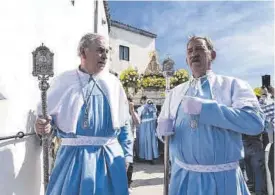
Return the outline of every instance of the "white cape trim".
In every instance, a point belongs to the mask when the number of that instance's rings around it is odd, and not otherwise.
[[[85,86],[88,82],[90,75],[82,72],[77,69],[68,71],[55,78],[51,85],[47,95],[48,111],[49,115],[54,115],[56,119],[57,127],[61,130],[67,133],[75,133],[77,125],[79,115],[84,102],[80,85],[77,73],[78,73],[83,84]],[[129,119],[129,114],[128,101],[126,95],[122,86],[119,80],[113,75],[106,71],[102,71],[102,72],[94,76],[93,76],[98,86],[106,97],[109,103],[112,119],[113,128],[118,129],[124,126]],[[40,115],[42,114],[41,109],[41,103],[39,103],[37,110],[37,114]]]
[[[210,71],[207,77],[209,81],[212,98],[217,101],[217,103],[226,105],[227,106],[240,109],[244,107],[250,107],[260,109],[258,101],[252,89],[247,82],[231,77],[217,75]],[[195,79],[190,79],[192,80],[179,85],[170,91],[170,92],[166,98],[161,110],[161,112],[158,118],[159,121],[169,119],[175,120],[178,108],[182,100],[190,86],[190,83]]]

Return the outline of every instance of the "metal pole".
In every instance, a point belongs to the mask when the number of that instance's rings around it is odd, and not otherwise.
[[[164,145],[164,195],[168,195],[169,189],[169,136],[165,136],[164,141],[165,142]],[[165,96],[167,97],[168,94],[170,89],[170,77],[166,75],[166,87]]]
[[[54,74],[53,69],[53,59],[54,53],[52,53],[42,42],[42,45],[38,47],[32,52],[33,56],[33,70],[32,75],[36,77],[38,77],[39,83],[39,88],[41,92],[42,112],[42,116],[45,120],[47,116],[47,90],[48,90],[50,86],[48,82],[49,78],[49,77],[53,77]],[[42,136],[42,143],[43,163],[44,191],[46,192],[47,187],[49,180],[49,146],[48,135],[44,134]]]
[[[94,9],[94,32],[97,33],[98,33],[98,0],[95,0],[94,5],[95,6]]]
[[[45,133],[43,136],[42,134],[42,141],[43,159],[43,167],[44,185],[44,190],[46,193],[48,183],[49,181],[49,150],[48,137]],[[42,109],[42,116],[45,120],[47,116],[47,91],[49,87],[49,85],[45,78],[46,77],[43,77],[39,84],[40,89],[41,91]]]
[[[8,136],[0,137],[0,141],[12,139],[14,139],[21,138],[19,139],[26,137],[27,136],[36,135],[36,133],[24,133],[22,131],[18,132],[16,135]]]

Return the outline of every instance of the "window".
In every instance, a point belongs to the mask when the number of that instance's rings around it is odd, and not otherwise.
[[[129,61],[129,47],[124,46],[120,45],[119,48],[119,58],[120,60],[124,60]]]

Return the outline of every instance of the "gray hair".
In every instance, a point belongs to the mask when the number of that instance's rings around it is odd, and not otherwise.
[[[194,36],[190,36],[188,41],[187,46],[188,48],[189,43],[192,41],[196,40],[201,39],[205,41],[207,46],[210,51],[215,51],[214,46],[212,40],[208,37],[197,36],[193,35]]]
[[[80,57],[83,53],[86,48],[90,48],[93,44],[95,44],[98,39],[103,39],[107,38],[102,35],[95,33],[88,33],[84,35],[79,42],[77,50],[77,55]]]

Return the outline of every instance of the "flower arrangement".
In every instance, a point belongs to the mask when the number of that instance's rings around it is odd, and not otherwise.
[[[182,83],[186,82],[189,78],[188,72],[184,69],[180,69],[176,71],[171,79],[171,88],[172,88]]]
[[[135,88],[135,92],[136,91],[140,88],[140,85],[141,83],[139,74],[137,70],[131,67],[129,67],[120,74],[120,81],[121,81],[123,86],[126,90],[127,92],[128,88]]]
[[[148,76],[143,76],[141,79],[141,87],[144,88],[149,88],[160,89],[164,89],[165,87],[165,78],[163,76],[159,75],[146,75]]]
[[[131,67],[129,67],[120,74],[120,79],[125,90],[127,92],[131,89],[135,91],[136,92],[141,88],[150,89],[161,90],[165,89],[166,83],[164,76],[160,73],[161,74],[154,74],[142,75],[140,76],[137,70]],[[171,78],[170,83],[170,87],[172,88],[182,83],[186,82],[189,78],[188,72],[184,69],[178,69]]]

